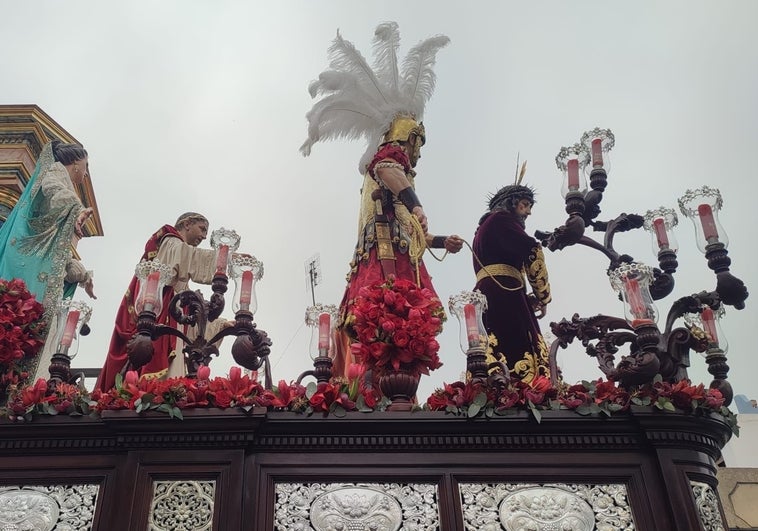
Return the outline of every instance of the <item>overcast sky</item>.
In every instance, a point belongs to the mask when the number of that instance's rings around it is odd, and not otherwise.
[[[328,64],[326,50],[338,30],[368,56],[374,28],[382,21],[397,20],[402,36],[401,52],[432,34],[448,34],[452,43],[438,54],[436,92],[426,110],[427,143],[418,166],[417,190],[435,234],[458,233],[470,242],[489,193],[512,182],[517,151],[529,162],[525,181],[539,191],[527,229],[553,229],[566,219],[554,158],[561,146],[575,143],[584,131],[597,126],[612,129],[617,138],[600,220],[664,206],[673,207],[684,191],[706,185],[719,188],[725,201],[720,220],[729,235],[732,272],[758,291],[753,234],[758,224],[754,152],[758,143],[758,32],[758,3],[751,1],[587,2],[331,1],[39,1],[0,0],[0,33],[5,44],[0,59],[0,104],[36,104],[86,146],[105,237],[83,240],[78,248],[86,265],[96,271],[91,335],[82,339],[75,366],[103,366],[116,311],[149,234],[188,209],[206,213],[213,228],[234,228],[242,237],[242,248],[264,262],[256,322],[271,335],[274,379],[291,380],[310,366],[303,315],[310,302],[303,263],[319,252],[324,282],[315,289],[318,302],[338,304],[355,242],[360,180],[356,167],[365,146],[360,142],[317,144],[307,159],[297,152],[306,135],[305,114],[313,104],[306,87]],[[574,313],[624,315],[606,277],[607,259],[589,248],[575,247],[546,255],[554,297],[541,327]],[[728,308],[724,329],[729,341],[730,380],[737,392],[756,397],[755,302],[751,297],[744,312]],[[693,225],[681,215],[676,233],[681,249],[674,293],[657,304],[662,317],[677,297],[715,288],[715,278],[695,244]],[[469,250],[439,262],[425,258],[445,307],[450,296],[475,285]],[[441,336],[443,368],[423,379],[419,394],[423,398],[444,381],[457,380],[465,365],[453,316]],[[601,376],[596,364],[576,344],[558,357],[568,382]],[[657,265],[648,234],[642,230],[617,236],[616,249],[650,265]],[[225,374],[232,363],[228,343],[212,366],[213,374]],[[696,382],[712,380],[696,353],[690,375]]]

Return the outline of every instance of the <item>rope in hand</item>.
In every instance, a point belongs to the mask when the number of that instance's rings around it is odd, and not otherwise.
[[[519,291],[523,287],[509,288],[501,284],[494,275],[489,272],[486,267],[481,261],[474,251],[472,247],[467,240],[461,238],[470,251],[472,255],[478,264],[485,272],[490,279],[500,288],[505,291],[513,292],[514,291]],[[439,262],[443,261],[449,253],[446,249],[445,252],[441,258],[435,255],[431,248],[426,248],[427,252],[436,260]],[[418,223],[417,219],[415,223]]]

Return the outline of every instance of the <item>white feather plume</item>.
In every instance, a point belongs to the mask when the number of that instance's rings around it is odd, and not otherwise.
[[[402,93],[420,121],[423,117],[423,109],[433,93],[436,82],[436,76],[434,72],[434,66],[436,62],[436,53],[450,42],[449,38],[445,36],[435,36],[422,41],[411,49],[405,58],[403,64],[403,74]]]
[[[397,22],[386,22],[378,26],[375,31],[374,46],[374,55],[375,59],[374,66],[378,79],[389,89],[390,93],[393,97],[397,97],[400,86],[400,76],[399,74],[397,52],[400,44],[400,34]]]
[[[414,114],[420,121],[426,103],[432,95],[436,79],[433,71],[437,52],[449,42],[448,37],[440,36],[429,38],[412,48],[403,62],[402,77],[398,68],[398,52],[400,41],[398,25],[394,22],[385,22],[376,28],[374,42],[374,69],[352,43],[343,39],[339,32],[328,51],[331,66],[309,85],[310,96],[318,99],[306,116],[308,123],[308,137],[300,149],[304,156],[309,155],[315,142],[338,139],[357,139],[363,137],[367,142],[367,148],[359,164],[359,172],[363,173],[395,117],[399,114]]]

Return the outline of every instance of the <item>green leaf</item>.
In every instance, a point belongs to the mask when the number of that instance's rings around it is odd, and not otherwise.
[[[307,385],[306,390],[306,398],[310,399],[315,394],[317,390],[317,386],[315,382],[311,382]]]
[[[584,416],[590,415],[592,413],[591,408],[592,407],[585,405],[583,405],[576,408],[575,411],[578,414]]]
[[[549,405],[552,410],[560,410],[562,407],[562,403],[558,400],[550,399],[549,401]]]
[[[333,404],[332,411],[335,417],[342,418],[346,416],[346,410],[341,405],[337,404]]]
[[[165,403],[163,403],[153,408],[159,411],[165,413],[171,414],[171,406]]]
[[[470,418],[476,417],[479,413],[481,410],[481,406],[474,401],[468,408],[467,412],[467,416]]]
[[[477,395],[474,399],[472,403],[472,405],[476,405],[480,407],[484,406],[487,402],[487,397],[486,393],[482,392]]]
[[[672,402],[668,401],[666,401],[663,406],[665,410],[673,412],[677,411],[676,410],[676,409]]]
[[[246,405],[241,407],[246,413],[248,413],[252,410],[254,406],[252,405]]]
[[[530,410],[534,417],[537,422],[537,423],[541,423],[541,421],[542,417],[540,411],[535,407],[531,407]]]
[[[662,383],[663,381],[662,375],[659,373],[655,375],[653,379],[653,383]]]
[[[611,412],[615,412],[619,411],[623,409],[623,406],[619,404],[615,403],[610,403],[607,405],[607,409]]]
[[[123,387],[123,376],[119,373],[117,373],[115,377],[115,386],[118,390],[119,389]]]
[[[597,404],[593,402],[594,403],[591,403],[589,407],[592,414],[599,414],[602,412],[602,408]]]
[[[181,420],[183,420],[183,414],[180,408],[176,407],[174,407],[170,410],[172,414],[171,416],[177,418]]]

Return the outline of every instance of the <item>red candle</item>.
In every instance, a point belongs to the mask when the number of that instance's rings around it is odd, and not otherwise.
[[[652,323],[652,320],[648,319],[646,308],[637,279],[631,278],[624,278],[624,284],[627,301],[631,308],[631,312],[634,318],[632,322],[633,326]]]
[[[702,322],[704,326],[704,330],[708,337],[710,344],[718,345],[719,341],[716,326],[715,320],[715,316],[713,310],[709,307],[707,307],[702,310],[701,317]]]
[[[602,146],[602,140],[599,138],[597,138],[592,141],[591,146],[591,150],[593,163],[593,167],[603,167]]]
[[[718,241],[718,232],[716,226],[715,219],[710,205],[706,204],[702,204],[698,206],[698,213],[703,228],[705,240],[709,243],[713,243],[714,241]]]
[[[319,315],[319,332],[318,349],[320,350],[324,349],[329,350],[330,334],[330,315],[327,313],[323,313]]]
[[[79,318],[80,314],[79,310],[74,310],[69,311],[65,325],[61,341],[61,346],[66,347],[70,347],[76,332],[76,328]]]
[[[156,304],[158,299],[158,284],[160,276],[160,271],[155,271],[148,275],[146,284],[145,293],[143,297],[143,311],[152,311]]]
[[[467,333],[467,338],[470,346],[475,346],[479,344],[480,340],[480,336],[475,306],[470,303],[464,305],[464,314]]]
[[[572,159],[567,162],[568,181],[568,185],[569,191],[575,192],[579,190],[579,163],[578,159]]]
[[[229,250],[229,245],[220,245],[217,251],[216,268],[215,275],[226,275]]]
[[[665,221],[661,218],[656,218],[653,222],[653,226],[657,241],[658,246],[661,250],[668,249],[670,245],[665,226]]]
[[[254,276],[252,271],[243,271],[241,278],[240,303],[240,309],[244,310],[248,310],[251,302],[252,296],[252,291]]]

